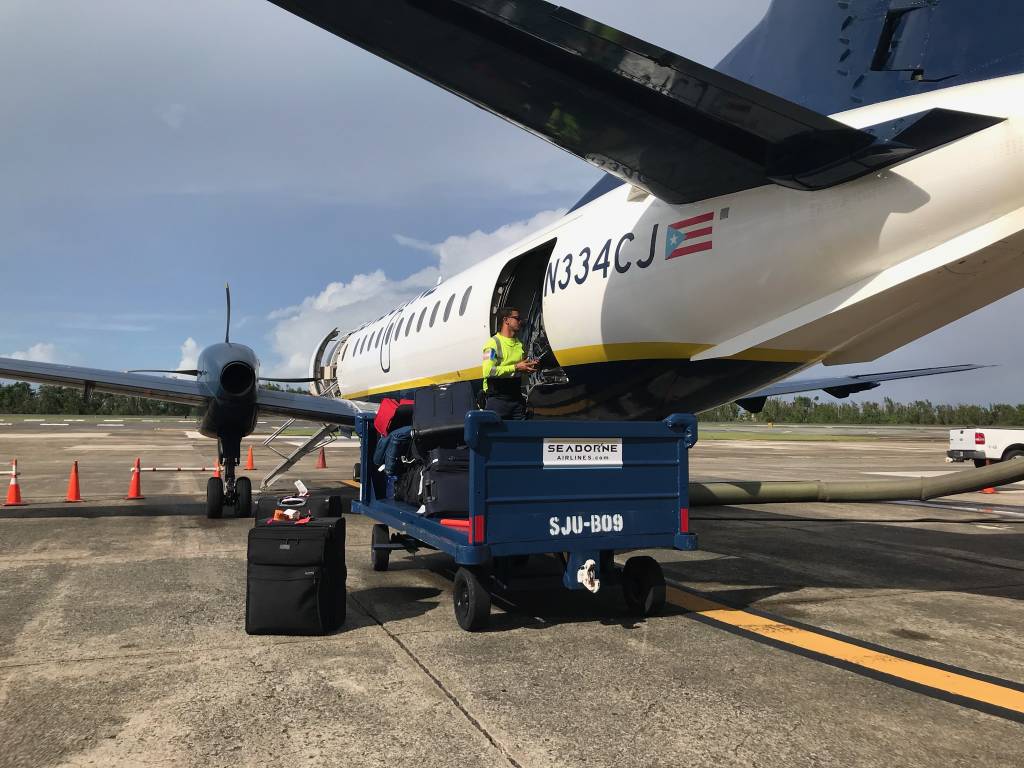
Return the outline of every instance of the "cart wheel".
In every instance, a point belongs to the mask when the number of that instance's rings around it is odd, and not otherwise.
[[[390,543],[390,535],[388,527],[383,524],[374,524],[371,536],[371,563],[373,571],[387,571],[389,566],[390,550],[386,549],[376,549],[375,547],[379,545],[386,545]]]
[[[664,606],[666,597],[665,579],[660,565],[650,556],[635,556],[626,561],[622,574],[622,583],[624,595],[630,612],[644,617],[654,615],[660,612]]]
[[[491,601],[490,595],[473,572],[466,568],[459,568],[454,578],[453,602],[456,619],[460,627],[467,631],[477,631],[486,627],[489,621]]]

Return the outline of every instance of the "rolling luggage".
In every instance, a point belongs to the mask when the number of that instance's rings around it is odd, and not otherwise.
[[[346,614],[345,518],[309,518],[299,522],[261,522],[248,532],[247,577],[245,630],[249,634],[315,635],[330,633],[344,622]]]
[[[335,493],[314,490],[307,496],[290,495],[286,496],[271,496],[261,494],[255,503],[256,510],[255,514],[254,525],[258,525],[265,522],[272,517],[275,509],[298,509],[302,511],[301,516],[313,515],[319,517],[339,517],[345,513],[350,512],[352,499]]]
[[[426,508],[426,514],[433,516],[441,513],[450,514],[468,514],[469,508],[469,471],[456,471],[436,470],[428,468],[424,470],[423,478],[424,496],[423,503]]]
[[[426,469],[437,472],[469,472],[469,447],[453,448],[436,448],[429,451],[427,456]]]
[[[475,399],[472,384],[466,381],[416,390],[413,412],[413,440],[418,454],[424,458],[430,449],[440,446],[453,447],[463,442],[465,416],[470,411],[475,409]]]
[[[395,484],[395,499],[418,507],[423,504],[424,476],[424,467],[422,463],[416,462],[409,465],[403,474],[398,477]]]

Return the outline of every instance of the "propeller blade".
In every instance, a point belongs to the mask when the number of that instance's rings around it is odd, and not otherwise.
[[[125,371],[127,373],[165,373],[185,375],[198,376],[202,373],[198,370],[179,370],[157,369],[134,369]]]
[[[227,317],[226,320],[225,343],[229,343],[229,336],[231,317],[231,305],[230,288],[228,283],[225,284],[226,296]]]

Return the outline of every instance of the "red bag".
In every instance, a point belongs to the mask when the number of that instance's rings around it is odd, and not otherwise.
[[[386,436],[390,430],[390,425],[399,406],[404,405],[412,405],[415,401],[408,399],[396,400],[392,398],[384,398],[381,402],[374,420],[374,425],[376,429],[381,436]]]

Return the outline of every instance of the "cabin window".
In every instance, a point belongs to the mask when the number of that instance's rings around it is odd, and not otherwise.
[[[440,301],[438,301],[433,308],[430,318],[429,322],[429,326],[433,328],[440,306]]]
[[[355,351],[355,355],[358,355],[362,353],[362,350],[365,339],[365,335],[359,339],[357,343],[357,347]]]
[[[456,297],[455,294],[452,294],[449,299],[446,305],[443,318],[444,322],[448,322],[454,302]]]
[[[394,327],[389,323],[386,333],[384,341],[385,346],[390,342],[393,328]]]
[[[405,318],[399,318],[397,325],[395,326],[394,337],[397,340],[401,331],[402,326]]]
[[[427,308],[425,305],[421,313],[417,325],[417,333],[421,330],[424,320],[426,314]]]
[[[380,328],[374,337],[373,346],[375,349],[379,347],[380,341],[383,334],[383,328]]]
[[[460,317],[464,315],[467,309],[469,299],[472,288],[471,286],[467,288],[461,300],[459,311],[459,315]]]
[[[340,359],[343,362],[345,358],[349,347],[349,343],[347,343],[343,346]]]
[[[413,325],[413,321],[415,318],[415,311],[410,316],[406,325],[406,329],[405,336],[408,337],[412,330]]]

